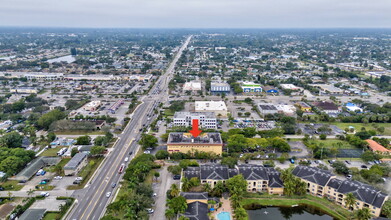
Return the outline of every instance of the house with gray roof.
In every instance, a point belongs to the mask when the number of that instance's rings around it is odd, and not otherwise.
[[[64,167],[64,171],[65,175],[69,176],[70,175],[77,175],[84,166],[87,165],[87,158],[88,154],[86,153],[77,153]]]
[[[197,201],[195,202],[189,203],[187,208],[185,211],[185,213],[181,214],[183,216],[189,218],[189,220],[209,220],[208,213],[208,205],[202,202]]]
[[[20,220],[39,220],[43,219],[44,215],[45,215],[46,209],[28,209],[17,219]]]

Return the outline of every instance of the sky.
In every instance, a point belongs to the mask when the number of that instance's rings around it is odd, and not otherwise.
[[[122,28],[391,28],[391,0],[1,0],[0,13],[0,26],[47,27],[79,27]]]

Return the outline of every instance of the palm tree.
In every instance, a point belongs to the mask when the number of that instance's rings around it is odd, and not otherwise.
[[[225,188],[223,183],[222,181],[218,181],[216,185],[214,187],[212,191],[213,195],[219,197],[221,197],[224,192],[225,192]]]
[[[203,189],[204,191],[209,193],[211,191],[211,187],[209,183],[205,183],[203,186]]]
[[[183,178],[182,183],[182,191],[187,192],[189,191],[191,187],[191,183],[190,183],[189,179],[185,178]]]
[[[176,215],[173,209],[166,209],[165,213],[165,217],[170,220],[175,218]]]
[[[370,210],[367,208],[362,208],[364,209],[360,209],[355,212],[355,218],[358,220],[368,220],[372,217],[370,213]]]
[[[34,192],[34,190],[33,189],[30,189],[27,191],[27,195],[30,197]]]
[[[172,184],[170,188],[171,192],[170,190],[170,194],[172,197],[176,197],[178,196],[180,192],[177,184]]]
[[[346,207],[350,209],[351,210],[355,209],[354,208],[354,204],[356,203],[356,199],[354,195],[352,194],[354,193],[347,193],[345,199],[344,198]]]

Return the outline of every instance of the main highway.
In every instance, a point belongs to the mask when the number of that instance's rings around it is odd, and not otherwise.
[[[189,43],[192,36],[189,36],[179,49],[163,75],[158,79],[147,95],[139,97],[139,100],[143,102],[137,107],[133,113],[130,121],[119,136],[117,142],[113,145],[113,150],[109,152],[94,176],[89,182],[85,188],[80,190],[75,191],[72,195],[76,200],[75,205],[66,218],[70,220],[93,220],[100,219],[105,213],[107,205],[111,202],[115,195],[115,191],[119,190],[118,186],[123,174],[119,174],[118,171],[122,164],[128,165],[124,158],[129,157],[129,161],[132,159],[139,149],[138,141],[141,134],[140,130],[148,126],[156,117],[153,110],[158,107],[159,103],[168,100],[168,84],[171,78],[178,60]],[[113,183],[117,184],[113,189],[112,185]],[[105,196],[110,191],[110,196]],[[132,155],[128,154],[132,151]]]

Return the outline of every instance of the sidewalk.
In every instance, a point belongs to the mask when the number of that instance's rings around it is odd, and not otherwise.
[[[229,199],[230,198],[226,198],[222,197],[220,201],[222,204],[222,206],[215,211],[212,216],[213,216],[214,219],[218,220],[218,219],[217,215],[222,212],[229,212],[230,214],[230,219],[232,220],[233,218],[232,213],[233,215],[232,211],[233,212],[231,208],[231,203]]]

